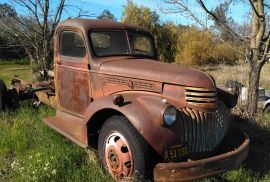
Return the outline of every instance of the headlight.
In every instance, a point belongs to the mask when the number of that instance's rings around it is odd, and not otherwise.
[[[171,106],[168,106],[163,115],[163,121],[165,124],[170,126],[170,125],[174,124],[175,120],[176,122],[177,115],[177,111],[175,107]]]

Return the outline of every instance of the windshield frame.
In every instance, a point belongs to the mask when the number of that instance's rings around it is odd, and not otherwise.
[[[109,29],[94,29],[88,31],[88,37],[91,49],[95,57],[101,57],[120,56],[130,56],[136,58],[142,58],[157,59],[157,51],[155,45],[153,35],[152,37],[151,33],[144,31],[139,31],[128,29],[119,29],[115,30]],[[101,32],[99,33],[106,32],[125,32],[125,39],[126,39],[129,51],[129,53],[125,54],[117,54],[99,55],[97,54],[94,48],[91,36],[91,32],[92,34],[94,32]],[[130,43],[129,37],[129,33],[134,34],[138,34],[144,36],[146,36],[150,41],[152,45],[153,52],[153,56],[141,54],[133,54],[132,49]]]

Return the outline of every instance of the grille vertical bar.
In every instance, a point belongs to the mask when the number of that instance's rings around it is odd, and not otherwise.
[[[179,109],[178,116],[178,121],[174,127],[174,130],[178,133],[180,141],[184,143],[188,143],[190,153],[201,152],[208,152],[213,150],[220,142],[223,138],[227,130],[229,124],[230,114],[230,109],[227,108],[223,102],[218,100],[218,108],[216,112],[210,113],[206,113],[198,111],[194,109],[187,108],[183,108]]]

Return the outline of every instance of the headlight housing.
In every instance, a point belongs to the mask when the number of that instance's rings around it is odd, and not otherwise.
[[[175,123],[175,122],[177,118],[177,111],[175,107],[174,106],[171,106],[167,107],[163,115],[163,120],[164,124],[168,125],[169,126],[170,126]]]

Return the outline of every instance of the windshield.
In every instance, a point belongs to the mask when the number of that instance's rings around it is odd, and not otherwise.
[[[150,36],[146,34],[134,32],[118,31],[94,31],[90,32],[90,37],[94,53],[98,56],[122,55],[142,56],[151,57],[155,57],[155,54],[153,42],[151,36]],[[127,36],[128,34],[128,40],[127,38],[126,34]]]

